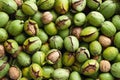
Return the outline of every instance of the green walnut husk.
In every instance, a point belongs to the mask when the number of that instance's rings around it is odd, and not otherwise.
[[[46,54],[47,54],[47,53],[50,49],[49,44],[48,43],[44,43],[44,45],[43,43],[40,49],[40,50]]]
[[[111,61],[115,59],[119,52],[117,48],[113,46],[109,46],[111,47],[107,47],[103,52],[103,57],[107,60]],[[111,55],[112,55],[112,56],[111,57]]]
[[[19,35],[21,32],[22,34],[24,22],[23,20],[14,20],[8,25],[7,30],[10,35],[15,36]]]
[[[79,12],[83,11],[85,9],[86,5],[86,0],[71,0],[72,5],[71,6],[74,11]]]
[[[74,19],[73,20],[75,25],[78,26],[83,26],[81,25],[85,24],[86,20],[86,15],[85,14],[81,12],[82,13],[78,13],[74,15]]]
[[[15,12],[16,11],[18,7],[15,1],[13,0],[0,0],[0,11],[3,11],[9,14],[11,14]]]
[[[100,55],[102,51],[102,47],[100,43],[97,41],[92,41],[89,45],[89,49],[90,53],[94,56]]]
[[[68,69],[58,68],[57,70],[56,68],[52,74],[53,79],[56,80],[68,80],[70,73]]]
[[[83,64],[81,68],[82,70],[82,74],[87,75],[91,75],[96,73],[99,69],[99,64],[96,60],[92,59],[87,60],[84,64]]]
[[[11,54],[14,54],[18,49],[18,44],[15,40],[11,39],[9,39],[4,42],[4,46],[6,51],[7,52]]]
[[[78,49],[79,45],[79,43],[78,39],[74,36],[67,36],[66,38],[65,36],[64,42],[64,46],[66,50],[70,52],[74,52]],[[68,45],[69,45],[69,46],[68,47]]]
[[[115,59],[114,62],[120,62],[120,52]]]
[[[53,8],[55,1],[56,0],[38,0],[37,3],[37,4],[39,8],[40,9],[44,10],[48,10],[52,8]]]
[[[9,18],[8,14],[4,12],[0,12],[0,29],[1,27],[5,27],[5,26],[7,23],[9,19]]]
[[[111,0],[107,0],[102,3],[101,4],[98,10],[102,15],[103,13],[103,16],[107,19],[111,17],[115,14],[116,9],[116,5],[114,1]]]
[[[105,20],[104,16],[99,12],[95,11],[90,12],[87,16],[87,21],[92,25],[97,27],[101,26],[101,25]]]
[[[47,34],[51,36],[54,35],[56,35],[58,31],[56,27],[55,23],[51,22],[48,24],[44,25],[44,29]]]
[[[67,0],[56,0],[55,3],[54,7],[57,13],[62,14],[64,14],[68,12],[69,6],[69,1]]]
[[[4,28],[0,28],[0,43],[6,41],[8,38],[8,33],[7,32]]]
[[[58,17],[55,22],[57,29],[62,30],[69,28],[71,24],[71,21],[68,16],[64,15],[62,15]]]
[[[120,15],[114,15],[112,18],[112,22],[118,31],[119,29],[120,31],[120,22],[119,24],[120,20]]]
[[[17,62],[22,66],[29,66],[31,63],[31,59],[29,55],[24,52],[20,52],[17,57]]]
[[[85,27],[81,32],[80,35],[82,38],[84,42],[90,42],[96,40],[98,37],[99,33],[97,29],[98,28],[96,28],[92,26],[87,26],[89,27]]]
[[[55,69],[51,66],[44,66],[42,67],[43,71],[43,77],[46,79],[48,79],[52,77],[51,73],[52,74],[54,70]]]
[[[118,32],[115,34],[114,41],[114,45],[118,48],[120,48],[120,39],[119,35],[120,37],[120,32]]]
[[[42,70],[41,66],[37,65],[39,64],[34,63],[30,65],[30,69],[29,73],[32,78],[36,80],[38,79],[39,80],[40,77],[40,80],[43,76],[43,68]]]
[[[108,73],[102,73],[100,74],[99,75],[99,79],[102,80],[114,80],[114,76],[113,78],[112,74]]]
[[[111,67],[111,73],[114,77],[119,78],[120,78],[120,62],[116,62],[118,63],[113,63]]]
[[[72,71],[74,72],[71,72],[69,79],[70,80],[82,80],[81,75],[76,71]]]
[[[65,29],[63,30],[59,30],[58,35],[62,37],[63,39],[68,36],[69,36],[70,32],[70,30],[69,29]]]
[[[25,77],[21,77],[23,78],[20,78],[20,80],[29,80]]]
[[[30,68],[29,66],[27,67],[22,68],[22,76],[27,78],[30,79],[31,79],[31,77],[29,73],[29,69],[30,71],[29,67]]]
[[[62,49],[63,47],[63,40],[60,36],[56,35],[54,36],[52,36],[49,40],[49,44],[51,48],[56,49]]]
[[[72,66],[72,65],[75,61],[75,53],[65,52],[62,57],[62,61],[63,65],[68,66]]]
[[[28,19],[30,20],[26,20],[24,24],[24,30],[28,35],[33,36],[37,35],[39,31],[38,25],[37,24],[34,20]]]
[[[22,11],[27,15],[31,16],[35,14],[38,10],[38,8],[36,4],[31,1],[25,1],[22,5]]]
[[[100,29],[102,33],[106,36],[110,37],[114,36],[116,32],[116,28],[113,23],[109,21],[106,21],[101,24],[101,29]]]
[[[93,10],[97,10],[99,6],[102,2],[102,0],[96,0],[98,1],[94,0],[86,0],[86,3],[89,8]]]
[[[32,62],[35,63],[36,63],[42,66],[43,65],[45,64],[45,53],[41,51],[39,51],[35,52],[32,56]]]
[[[0,73],[0,78],[4,77],[8,72],[10,65],[6,62],[2,60],[0,60],[0,70],[1,68]]]
[[[46,59],[47,63],[52,64],[53,64],[57,63],[59,59],[61,56],[61,52],[59,50],[55,49],[52,49],[48,51],[46,57]]]
[[[77,51],[76,52],[76,60],[81,63],[89,59],[90,59],[90,54],[87,48],[83,47],[79,47]]]
[[[40,37],[35,36],[34,37],[30,37],[25,40],[23,44],[23,48],[27,53],[32,54],[40,49],[41,47],[42,42],[41,41],[39,38]]]

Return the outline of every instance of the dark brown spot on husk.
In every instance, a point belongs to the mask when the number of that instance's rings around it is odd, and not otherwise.
[[[2,71],[5,67],[7,63],[8,62],[4,62],[0,67],[0,71]]]
[[[64,19],[60,21],[60,19],[56,24],[58,28],[60,28],[64,25],[66,24],[64,23],[70,19]]]
[[[81,5],[83,1],[84,0],[80,0],[78,1],[77,1],[73,3],[72,4],[73,9],[75,9],[76,11],[77,6]]]

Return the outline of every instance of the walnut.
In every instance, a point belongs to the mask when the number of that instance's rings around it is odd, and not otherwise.
[[[111,67],[111,65],[109,61],[105,60],[101,60],[100,63],[100,71],[103,72],[109,72],[109,71]]]

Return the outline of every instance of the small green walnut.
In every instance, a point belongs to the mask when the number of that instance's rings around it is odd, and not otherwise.
[[[118,48],[120,48],[120,44],[119,46],[120,42],[120,38],[119,35],[120,37],[120,32],[118,32],[115,34],[114,41],[114,45]]]
[[[83,29],[82,30],[80,34],[81,38],[82,36],[83,41],[88,42],[90,42],[96,40],[98,37],[99,33],[97,29],[98,28],[96,28],[92,26],[88,26]]]
[[[111,75],[113,74],[107,73],[102,73],[100,74],[99,75],[99,79],[102,80],[115,80],[113,76]]]
[[[69,79],[70,80],[82,80],[81,75],[76,71],[72,71],[74,72],[71,72]]]
[[[8,33],[7,32],[4,28],[0,28],[0,43],[6,41],[8,38]]]
[[[114,15],[112,18],[112,22],[118,31],[119,29],[120,31],[120,22],[119,24],[120,20],[120,15]]]
[[[99,69],[99,65],[97,61],[92,59],[91,59],[89,60],[88,60],[83,64],[81,68],[82,70],[82,74],[87,75],[91,75],[96,73]]]

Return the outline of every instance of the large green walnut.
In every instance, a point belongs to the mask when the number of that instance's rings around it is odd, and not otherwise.
[[[82,70],[82,74],[87,75],[91,75],[96,73],[99,69],[99,64],[96,60],[92,59],[91,59],[89,60],[88,60],[83,64],[81,68]]]
[[[65,36],[64,42],[64,46],[66,50],[70,52],[74,52],[78,49],[79,45],[79,43],[78,39],[74,36],[67,36],[66,38]],[[69,46],[68,47],[68,45],[69,45]]]
[[[39,38],[40,37],[35,36],[34,37],[30,37],[25,40],[23,44],[23,48],[27,53],[32,54],[40,49],[41,47],[42,42],[41,41]]]
[[[86,27],[81,31],[80,36],[82,37],[83,41],[88,42],[90,42],[96,40],[98,37],[99,33],[97,29],[98,28],[96,28],[92,26],[88,26]]]
[[[68,0],[56,0],[55,3],[54,7],[57,13],[62,14],[63,14],[67,13],[69,8],[69,4]]]

